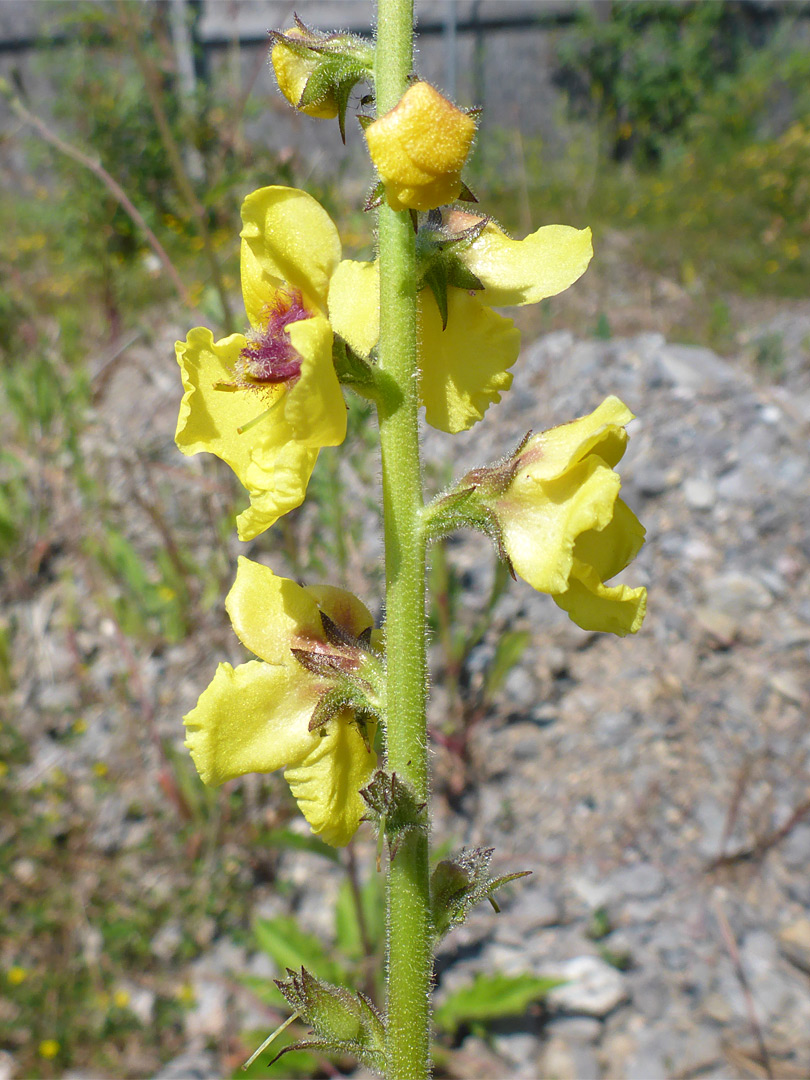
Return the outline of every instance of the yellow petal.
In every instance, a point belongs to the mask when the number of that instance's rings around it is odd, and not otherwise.
[[[235,581],[226,599],[225,604],[235,632],[244,645],[256,655],[272,664],[283,664],[291,659],[291,648],[306,648],[324,641],[325,637],[317,603],[308,590],[283,577],[275,575],[269,567],[240,556]]]
[[[412,209],[427,210],[453,201],[461,191],[461,170],[468,156],[475,132],[475,121],[444,97],[427,82],[417,82],[408,89],[394,109],[371,124],[365,132],[371,158],[385,186],[387,200],[394,210]]]
[[[572,620],[583,629],[590,631],[608,632],[621,636],[637,632],[641,627],[646,610],[647,591],[643,586],[634,589],[624,585],[606,586],[600,580],[595,570],[576,560],[566,592],[552,596],[556,603],[567,612]]]
[[[515,571],[537,590],[553,594],[566,592],[574,560],[575,541],[585,530],[605,528],[610,521],[620,485],[619,476],[593,455],[569,468],[562,476],[550,481],[539,481],[527,472],[519,472],[497,503],[496,509],[501,525],[503,543]]]
[[[420,394],[428,424],[443,431],[455,433],[469,428],[483,417],[489,405],[500,400],[501,393],[511,386],[512,376],[507,370],[517,358],[520,347],[520,335],[512,322],[480,304],[478,300],[462,290],[450,288],[448,292],[448,318],[446,330],[442,330],[441,316],[432,293],[424,289],[419,298]]]
[[[220,664],[212,682],[202,694],[196,706],[184,719],[187,730],[187,745],[203,782],[215,786],[250,772],[268,772],[303,761],[318,748],[319,736],[308,731],[308,725],[318,698],[318,681],[291,657],[289,663],[278,666],[252,661],[234,668],[229,664]]]
[[[288,325],[287,330],[291,343],[302,358],[300,377],[290,388],[283,405],[285,418],[295,435],[296,440],[306,446],[314,447],[337,446],[343,441],[346,433],[347,411],[332,359],[332,330],[326,318],[315,317]]]
[[[285,771],[285,776],[302,812],[316,834],[332,846],[345,846],[354,835],[367,808],[358,791],[367,784],[376,766],[376,754],[366,746],[351,712],[343,712],[328,722],[324,733],[306,758]],[[374,725],[368,726],[369,745],[373,745]]]
[[[284,387],[280,386],[260,395],[252,390],[219,390],[216,385],[233,383],[234,367],[246,342],[243,335],[235,334],[216,343],[208,328],[196,328],[189,331],[186,342],[176,342],[176,356],[180,365],[184,390],[175,437],[177,445],[184,454],[194,454],[204,451],[213,453],[228,463],[243,483],[251,459],[252,439],[238,435],[238,429],[269,408],[274,396],[277,400],[284,394]]]
[[[305,587],[304,591],[314,600],[318,608],[322,611],[335,623],[354,637],[358,637],[365,631],[374,625],[373,617],[366,606],[353,594],[343,589],[326,584]]]
[[[608,581],[628,565],[639,551],[644,542],[646,530],[628,506],[620,498],[615,501],[611,520],[601,531],[589,530],[581,534],[577,539],[574,549],[575,559],[584,564],[591,566],[602,581]]]
[[[308,483],[315,466],[319,451],[296,442],[290,433],[287,441],[278,442],[278,437],[289,429],[288,425],[277,425],[273,433],[275,439],[268,439],[253,448],[251,461],[247,469],[244,482],[250,497],[250,506],[236,518],[239,540],[249,541],[269,528],[282,516],[303,503]]]
[[[593,254],[590,229],[579,230],[563,225],[544,226],[520,241],[510,239],[494,222],[489,222],[475,241],[460,253],[461,260],[478,277],[485,287],[478,295],[483,302],[495,306],[521,305],[534,303],[564,291],[584,273]]]
[[[309,79],[317,65],[316,56],[305,56],[295,51],[282,40],[278,40],[271,51],[271,59],[279,88],[289,103],[307,115],[314,117],[331,119],[338,115],[338,106],[333,94],[327,94],[319,102],[303,107],[298,105]],[[299,28],[294,27],[284,32],[286,38],[299,38],[303,36]]]
[[[333,330],[360,356],[367,358],[379,340],[379,270],[377,262],[364,262],[344,260],[338,266],[330,282],[329,301],[329,317]]]
[[[595,453],[611,468],[620,460],[626,447],[627,435],[624,426],[635,416],[616,396],[609,396],[591,413],[566,424],[555,427],[530,438],[520,455],[521,469],[537,480],[552,479],[562,474],[573,464],[582,460],[591,453]]]
[[[259,328],[262,324],[262,313],[279,288],[300,290],[305,306],[311,311],[326,314],[329,281],[341,258],[341,245],[337,230],[327,213],[314,198],[301,190],[280,186],[270,186],[255,191],[246,197],[242,206],[242,236],[241,265],[242,287],[246,310],[252,326]]]

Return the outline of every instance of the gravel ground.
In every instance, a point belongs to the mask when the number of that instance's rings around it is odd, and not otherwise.
[[[806,722],[810,681],[810,319],[795,314],[762,330],[780,336],[784,353],[779,383],[702,348],[669,344],[658,333],[602,342],[555,331],[524,349],[514,388],[480,427],[457,439],[426,433],[425,460],[438,464],[452,454],[458,471],[505,453],[524,433],[591,411],[607,393],[617,393],[638,414],[622,470],[624,497],[648,528],[648,543],[624,578],[650,588],[648,618],[639,636],[622,640],[581,632],[546,598],[517,581],[499,601],[494,624],[530,630],[533,642],[471,737],[466,786],[457,782],[460,765],[447,749],[435,749],[436,836],[463,845],[494,845],[497,870],[533,869],[533,876],[511,888],[499,917],[485,906],[447,939],[439,958],[439,996],[483,971],[561,973],[570,981],[551,995],[547,1009],[496,1027],[489,1045],[469,1035],[448,1061],[451,1076],[640,1080],[676,1077],[810,1076],[810,735]],[[91,823],[97,852],[136,859],[149,823],[126,812],[134,789],[147,807],[164,799],[154,745],[145,730],[123,724],[110,688],[127,679],[129,697],[162,736],[181,744],[180,717],[194,703],[216,660],[243,658],[216,601],[196,631],[179,645],[129,656],[111,620],[85,613],[68,619],[64,571],[11,602],[20,665],[13,707],[30,715],[31,762],[14,783],[29,786],[59,763]],[[172,444],[177,395],[174,369],[153,363],[159,342],[105,376],[104,403],[118,402],[114,424],[96,422],[87,435],[88,451],[108,458],[108,483],[121,493],[145,465],[158,470],[169,518],[205,540],[202,505],[222,495],[221,473],[180,460]],[[159,1075],[216,1077],[233,1067],[214,1051],[240,1030],[268,1023],[226,978],[246,966],[262,972],[262,959],[205,926],[196,933],[202,953],[188,970],[197,1004],[185,1019],[186,1052]],[[255,907],[267,914],[293,906],[303,926],[330,932],[329,907],[307,887],[314,874],[328,897],[339,880],[311,856],[285,852],[275,870],[290,886],[282,900],[273,885],[256,880]],[[449,549],[473,608],[484,601],[492,569],[484,538],[466,536]],[[67,747],[53,740],[59,717],[74,713],[83,694],[75,675],[77,650],[86,660],[82,677],[97,690],[85,736]],[[349,584],[374,603],[380,546],[371,527],[348,567]],[[121,782],[101,800],[92,797],[91,769],[98,760],[108,761]],[[154,538],[155,523],[121,499],[130,535]],[[473,682],[495,647],[490,633],[470,659]],[[73,597],[91,587],[81,566],[71,565]],[[448,699],[436,685],[431,718],[440,726]],[[171,921],[152,954],[173,957]],[[162,865],[163,885],[144,879],[144,890],[171,887],[172,866]],[[74,509],[62,507],[60,521],[76,523]],[[365,841],[357,852],[365,865],[372,848]]]

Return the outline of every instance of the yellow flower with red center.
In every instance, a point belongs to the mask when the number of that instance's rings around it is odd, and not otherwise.
[[[183,453],[212,452],[230,465],[250,495],[250,506],[237,517],[239,539],[249,540],[272,525],[282,515],[302,503],[320,448],[341,444],[346,434],[346,409],[332,359],[332,330],[326,313],[330,281],[341,259],[341,243],[335,226],[319,203],[303,191],[277,185],[257,190],[245,198],[242,209],[241,283],[250,330],[216,341],[208,328],[195,328],[175,347],[185,391],[180,408],[175,441]]]
[[[354,595],[333,586],[302,587],[275,574],[265,566],[240,557],[236,580],[225,602],[234,630],[244,645],[261,658],[237,666],[220,663],[213,680],[185,720],[189,750],[203,782],[214,786],[251,772],[268,773],[284,767],[286,781],[313,831],[332,846],[345,846],[356,830],[366,807],[358,791],[371,779],[377,760],[373,747],[377,721],[373,714],[352,704],[351,685],[367,687],[370,700],[375,695],[381,665],[380,642],[367,608]]]

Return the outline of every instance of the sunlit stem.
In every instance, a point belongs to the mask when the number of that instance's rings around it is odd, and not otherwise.
[[[380,322],[379,357],[380,386],[394,388],[394,394],[382,389],[378,405],[382,461],[386,576],[386,650],[388,675],[386,741],[388,768],[411,786],[418,801],[428,800],[425,631],[425,545],[421,522],[423,502],[419,448],[416,319],[415,235],[409,213],[396,213],[383,202],[379,214]],[[416,828],[405,835],[388,867],[386,1077],[390,1080],[423,1080],[430,1075],[429,1009],[432,968],[428,833]],[[389,112],[405,92],[412,65],[413,0],[378,0],[377,41],[375,76],[378,116]]]
[[[243,1071],[248,1069],[253,1062],[257,1059],[262,1052],[266,1050],[279,1035],[296,1020],[299,1019],[299,1014],[295,1013],[286,1020],[267,1038],[241,1067]]]

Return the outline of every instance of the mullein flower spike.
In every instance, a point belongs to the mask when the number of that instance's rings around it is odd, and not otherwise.
[[[548,593],[576,624],[586,630],[609,632],[621,636],[639,631],[646,611],[646,588],[604,584],[628,565],[644,543],[645,529],[619,496],[620,479],[614,468],[625,452],[627,437],[625,427],[634,416],[619,399],[611,395],[591,414],[527,439],[511,459],[499,465],[476,470],[458,484],[459,492],[471,487],[471,504],[486,512],[493,533],[515,572],[539,591]]]
[[[316,834],[332,846],[343,846],[352,838],[366,809],[359,793],[373,775],[377,760],[373,747],[377,721],[372,714],[373,693],[367,710],[341,706],[339,700],[325,713],[322,707],[348,679],[363,685],[367,668],[373,683],[373,669],[380,664],[379,642],[370,613],[354,595],[329,585],[305,588],[275,574],[265,566],[240,557],[236,580],[225,602],[234,630],[244,645],[261,658],[237,666],[222,663],[194,709],[185,718],[188,747],[203,782],[215,786],[250,772],[268,773],[281,768],[303,814]],[[344,694],[344,700],[352,702],[352,694]]]
[[[512,384],[510,368],[519,355],[520,335],[512,320],[493,311],[494,306],[531,304],[564,291],[585,272],[592,256],[591,230],[559,225],[545,226],[519,242],[510,238],[495,223],[455,210],[447,213],[448,229],[473,236],[472,240],[459,242],[457,258],[462,269],[477,278],[482,288],[472,292],[448,282],[446,289],[446,311],[442,314],[427,280],[418,296],[420,396],[429,425],[453,434],[472,427]],[[333,328],[359,356],[368,357],[379,341],[379,275],[377,263],[344,260],[333,275],[329,295],[329,315]]]
[[[260,189],[247,196],[242,207],[241,283],[250,331],[216,341],[208,328],[195,328],[175,347],[184,387],[175,442],[183,453],[213,452],[232,468],[250,495],[250,506],[237,517],[238,538],[249,541],[303,501],[320,448],[341,444],[346,433],[346,409],[332,360],[333,335],[326,312],[330,280],[341,260],[341,244],[335,225],[317,201],[301,190],[275,186]]]
[[[427,82],[419,81],[410,86],[394,109],[370,124],[364,131],[370,155],[383,184],[387,202],[396,211],[409,209],[424,211],[455,201],[462,192],[461,172],[469,154],[476,129],[475,121],[469,114],[459,109]]]

